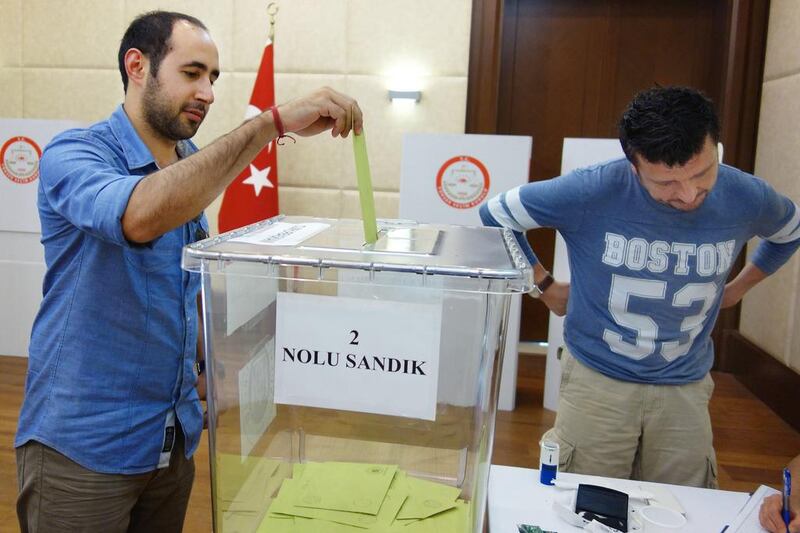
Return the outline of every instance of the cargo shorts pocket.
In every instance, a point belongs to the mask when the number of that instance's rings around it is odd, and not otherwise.
[[[561,377],[559,391],[563,392],[565,388],[568,384],[572,373],[576,363],[575,359],[568,350],[566,346],[561,346],[559,349],[560,357]]]
[[[717,474],[718,467],[715,454],[713,450],[712,450],[707,457],[707,470],[706,474],[705,487],[711,489],[719,489]]]
[[[707,397],[708,401],[712,398],[715,387],[715,383],[710,373],[707,373],[704,379],[704,383],[705,389],[707,393]]]

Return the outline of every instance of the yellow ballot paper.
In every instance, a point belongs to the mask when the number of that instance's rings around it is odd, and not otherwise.
[[[255,533],[295,533],[296,530],[294,526],[295,522],[293,517],[277,517],[267,516],[261,523]]]
[[[470,515],[470,504],[463,501],[459,500],[454,508],[421,520],[411,522],[404,525],[407,521],[397,521],[389,531],[392,533],[459,533],[467,531],[468,522]]]
[[[406,481],[409,495],[397,516],[397,520],[414,519],[423,519],[455,507],[457,499],[461,492],[458,488],[411,477],[407,477]]]
[[[307,463],[300,481],[300,494],[295,504],[303,507],[364,513],[377,515],[397,470],[397,465],[386,465],[328,462],[330,463]]]
[[[292,516],[319,520],[371,530],[377,530],[386,531],[392,524],[407,495],[404,489],[396,487],[390,488],[377,515],[362,513],[303,507],[294,504],[299,494],[297,489],[300,480],[285,479],[280,492],[270,507],[270,517]]]
[[[301,478],[305,469],[305,464],[303,463],[294,463],[292,466],[292,478],[297,480]]]
[[[321,520],[301,518],[297,517],[294,521],[294,527],[290,531],[293,533],[351,533],[360,531],[364,531],[350,526],[333,523]]]
[[[374,198],[366,146],[365,133],[363,129],[359,135],[353,134],[353,144],[358,186],[361,206],[365,240],[366,244],[374,244],[377,240],[377,227],[374,204]]]
[[[268,512],[256,533],[304,533],[308,532],[343,533],[464,533],[471,519],[471,505],[459,499],[460,489],[447,485],[410,477],[395,465],[326,462],[290,465],[294,477],[284,479],[279,492],[269,506]]]

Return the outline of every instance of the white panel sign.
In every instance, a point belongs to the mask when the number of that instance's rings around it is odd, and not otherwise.
[[[43,149],[55,135],[67,129],[81,126],[79,122],[60,120],[17,119],[0,119],[0,231],[11,231],[39,233],[40,229],[37,207],[37,198],[39,171],[39,163]]]
[[[576,169],[596,164],[625,156],[618,139],[588,138],[565,138],[563,143],[561,174],[566,174]],[[548,332],[548,345],[543,405],[547,409],[557,411],[558,402],[559,386],[561,379],[561,368],[558,359],[558,350],[564,343],[563,334],[564,318],[550,313]],[[569,282],[570,276],[566,245],[561,235],[557,231],[556,238],[553,274],[556,279],[563,282]]]
[[[404,138],[401,172],[399,217],[425,223],[435,223],[480,226],[479,208],[482,203],[497,195],[528,182],[533,139],[528,136],[477,135],[471,134],[406,134]],[[507,332],[508,340],[504,354],[498,406],[500,410],[513,410],[515,401],[521,297],[514,294]]]
[[[241,454],[243,462],[258,441],[274,418],[276,413],[276,409],[272,398],[268,393],[270,386],[274,379],[274,367],[272,355],[274,347],[274,340],[270,340],[239,372],[238,377],[240,414]]]
[[[233,262],[226,267],[225,288],[227,316],[226,325],[226,334],[229,336],[275,302],[278,289],[278,278],[264,278],[264,265],[260,263]]]
[[[446,134],[405,134],[401,170],[400,201],[400,217],[423,222],[481,226],[478,210],[481,204],[496,195],[528,182],[532,143],[531,137],[516,136]]]
[[[440,304],[418,303],[314,295],[282,292],[278,294],[275,354],[275,403],[316,407],[434,420],[436,412],[442,308]]]

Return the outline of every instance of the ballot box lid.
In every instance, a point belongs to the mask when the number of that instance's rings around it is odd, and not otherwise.
[[[262,263],[271,267],[309,267],[323,271],[333,269],[349,269],[373,272],[394,272],[433,276],[457,277],[484,280],[507,280],[505,292],[527,292],[531,288],[532,270],[511,231],[507,229],[420,223],[404,220],[378,220],[378,242],[365,244],[362,220],[321,218],[280,215],[257,223],[188,245],[184,248],[182,263],[184,270],[207,273],[224,271],[225,265],[234,262]],[[276,268],[264,268],[264,276],[273,276]]]

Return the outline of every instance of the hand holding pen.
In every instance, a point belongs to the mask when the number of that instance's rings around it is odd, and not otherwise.
[[[783,469],[783,481],[782,504],[782,516],[786,529],[786,533],[789,533],[789,529],[791,518],[791,506],[790,502],[791,498],[791,473],[788,467]]]
[[[765,498],[760,509],[759,518],[762,527],[771,533],[800,533],[800,518],[798,502],[798,494],[792,495],[792,473],[789,468],[784,469],[782,494],[776,494]],[[798,475],[800,464],[800,456],[790,464],[795,475]]]

